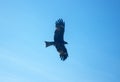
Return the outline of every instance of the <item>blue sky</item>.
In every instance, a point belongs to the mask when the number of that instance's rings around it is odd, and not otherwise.
[[[120,0],[0,0],[0,82],[120,82],[120,4]],[[45,48],[44,40],[52,41],[54,33],[55,27],[55,21],[62,17],[66,24],[65,33],[65,40],[69,43],[66,47],[68,51],[69,55],[68,59],[64,62],[60,60],[58,52],[56,50],[53,46]]]

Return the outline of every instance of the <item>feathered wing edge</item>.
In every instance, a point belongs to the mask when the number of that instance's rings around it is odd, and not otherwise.
[[[60,57],[62,61],[63,59],[63,61],[67,59],[68,55],[68,53],[66,52],[65,52],[61,54],[60,52]]]
[[[67,59],[68,55],[67,50],[64,45],[65,44],[59,44],[55,46],[60,55],[61,60],[63,60],[63,61]]]
[[[56,28],[57,27],[61,27],[59,26],[65,27],[65,21],[64,23],[63,19],[58,19],[55,23]]]

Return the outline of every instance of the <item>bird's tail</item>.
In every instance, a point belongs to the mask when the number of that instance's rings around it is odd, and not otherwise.
[[[53,43],[55,42],[51,42],[45,41],[46,47],[48,47],[55,44]]]

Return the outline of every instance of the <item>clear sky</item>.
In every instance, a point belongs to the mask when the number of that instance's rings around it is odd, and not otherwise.
[[[0,82],[120,82],[120,0],[0,0]],[[55,27],[55,21],[62,17],[66,24],[65,31],[65,40],[69,43],[66,47],[68,51],[69,55],[68,59],[64,62],[60,60],[59,55],[55,48],[53,46],[45,48],[44,40],[52,41],[54,33]]]

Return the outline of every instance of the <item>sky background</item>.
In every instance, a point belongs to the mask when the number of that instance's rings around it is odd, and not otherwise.
[[[0,0],[0,82],[120,82],[120,0]],[[66,25],[65,30],[65,40],[69,43],[66,47],[68,51],[69,56],[66,61],[61,61],[58,53],[53,46],[46,48],[44,41],[48,40],[52,42],[55,29],[55,21],[60,18],[61,18],[65,21]]]

